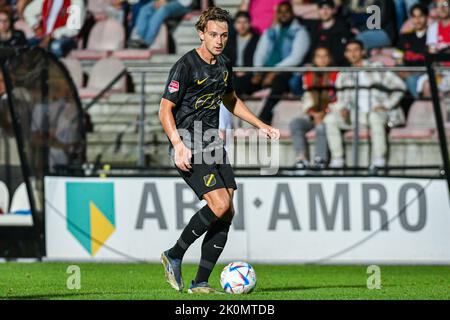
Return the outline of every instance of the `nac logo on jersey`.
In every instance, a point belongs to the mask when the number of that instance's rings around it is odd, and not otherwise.
[[[204,175],[203,179],[206,187],[211,187],[215,186],[217,182],[214,174],[209,174],[205,176]]]

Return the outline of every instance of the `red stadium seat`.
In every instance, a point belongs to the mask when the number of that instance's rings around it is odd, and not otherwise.
[[[276,106],[273,111],[273,118],[272,125],[277,128],[281,130],[289,131],[289,125],[291,121],[295,118],[300,116],[302,111],[302,105],[300,101],[296,100],[281,100]]]
[[[366,128],[361,128],[359,131],[359,139],[362,140],[369,139],[370,135],[370,130]],[[344,135],[344,138],[348,140],[353,140],[354,136],[354,132],[351,130],[347,131],[346,131]]]
[[[125,40],[125,30],[121,23],[114,19],[108,19],[106,20],[96,22],[89,35],[87,46],[86,50],[75,50],[71,52],[71,56],[78,59],[85,59],[98,60],[107,57],[111,52],[122,49],[124,48]]]
[[[94,16],[96,20],[102,20],[107,18],[107,8],[112,5],[113,1],[114,0],[88,0],[87,6],[87,10],[91,12]]]
[[[390,137],[394,139],[428,139],[432,137],[436,127],[434,116],[433,106],[431,102],[427,101],[415,101],[411,107],[409,112],[406,126],[403,128],[395,128],[391,130]]]
[[[79,90],[83,85],[83,72],[81,64],[79,60],[73,58],[69,58],[67,57],[59,60],[65,65],[65,66],[68,70],[70,75],[76,86]]]
[[[153,54],[167,54],[169,50],[168,43],[169,34],[166,24],[162,24],[162,25],[154,42],[150,49],[131,49],[117,50],[113,52],[112,56],[113,56],[122,60],[149,60]]]
[[[97,62],[93,67],[90,73],[87,87],[80,90],[80,97],[83,99],[93,98],[113,80],[121,71],[125,69],[125,65],[122,61],[118,59],[113,57],[109,57],[101,60]],[[126,77],[124,76],[111,88],[110,92],[126,92]]]

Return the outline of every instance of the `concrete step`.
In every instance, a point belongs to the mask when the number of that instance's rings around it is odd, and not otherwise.
[[[97,101],[95,105],[91,107],[92,110],[95,106],[104,105],[123,105],[121,106],[136,104],[141,104],[141,97],[140,93],[114,93]],[[144,100],[145,98],[146,105],[159,104],[161,97],[161,93],[156,94],[146,94]],[[90,99],[85,99],[81,102],[86,105],[92,100]]]
[[[123,115],[130,116],[134,115],[137,116],[141,113],[141,108],[139,105],[117,106],[105,105],[103,106],[94,106],[89,110],[89,114],[92,116],[100,115],[105,117],[110,116],[111,118],[121,116]],[[149,117],[158,117],[159,105],[147,105],[146,108],[146,115]]]

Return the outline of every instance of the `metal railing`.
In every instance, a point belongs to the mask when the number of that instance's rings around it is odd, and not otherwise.
[[[140,114],[138,122],[134,121],[132,123],[137,123],[138,127],[138,166],[143,167],[145,164],[145,154],[144,150],[145,142],[145,122],[146,96],[145,83],[149,73],[168,73],[171,68],[165,66],[161,67],[149,66],[129,66],[107,85],[104,90],[86,106],[86,110],[99,101],[118,80],[127,73],[135,73],[140,74],[141,83],[135,86],[140,86]],[[279,68],[271,67],[237,67],[233,68],[233,72],[251,72],[256,73],[275,72],[280,73],[284,72],[293,73],[320,72],[349,72],[354,74],[356,80],[358,72],[385,72],[389,71],[393,72],[416,73],[426,74],[428,69],[426,66],[422,67],[412,67],[399,66],[395,67],[328,67],[324,68],[312,67],[283,67]],[[355,168],[359,167],[358,149],[359,141],[359,130],[360,126],[358,112],[360,108],[355,108],[355,121],[353,121],[353,136],[352,151],[353,165]],[[449,71],[450,67],[435,66],[434,70],[439,71]],[[355,89],[357,99],[359,87],[358,81],[356,81]],[[443,124],[436,124],[438,126]],[[439,118],[442,120],[442,116]]]

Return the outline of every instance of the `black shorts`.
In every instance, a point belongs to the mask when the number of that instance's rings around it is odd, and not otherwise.
[[[231,188],[235,190],[237,189],[233,170],[231,165],[228,160],[227,155],[225,150],[223,150],[223,160],[219,163],[207,164],[209,163],[204,163],[194,164],[194,155],[191,161],[192,168],[189,172],[183,171],[176,167],[181,176],[196,194],[199,199],[203,201],[203,195],[214,190],[224,188]]]

